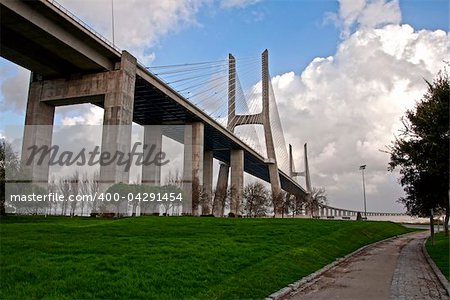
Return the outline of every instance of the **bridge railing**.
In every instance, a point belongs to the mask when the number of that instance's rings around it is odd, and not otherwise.
[[[89,25],[79,18],[74,14],[58,2],[55,0],[43,0],[51,4],[67,16],[76,22],[81,26],[87,30],[105,43],[107,44],[120,54],[123,51],[115,45],[109,40],[101,34],[99,33]]]

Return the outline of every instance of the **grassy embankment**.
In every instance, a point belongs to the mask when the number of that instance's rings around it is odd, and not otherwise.
[[[115,220],[102,219],[52,217],[8,217],[1,220],[0,229],[0,299],[175,299],[211,299],[262,298],[290,283],[311,273],[366,244],[409,231],[402,226],[386,222],[366,222],[294,219],[248,219],[173,217],[144,217]]]
[[[444,236],[446,235],[442,232],[435,235],[435,243],[434,247],[431,243],[431,239],[429,238],[426,244],[426,249],[430,256],[446,278],[450,281],[450,277],[449,275],[450,271],[449,258],[450,253],[449,248],[449,243],[450,241],[449,236]]]

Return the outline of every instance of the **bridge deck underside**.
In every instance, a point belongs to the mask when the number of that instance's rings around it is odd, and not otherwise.
[[[1,48],[1,56],[39,74],[45,79],[56,78],[71,74],[96,72],[104,70],[104,66],[79,53],[79,49],[75,49],[76,41],[82,41],[84,48],[89,49],[93,53],[106,57],[111,61],[120,61],[120,57],[100,45],[96,39],[87,37],[85,33],[77,30],[76,25],[67,21],[61,14],[57,14],[41,1],[10,1],[9,5],[19,8],[27,18],[21,16],[4,5],[0,5],[1,28],[0,32]],[[56,23],[59,28],[62,38],[57,37],[42,28],[41,25],[49,26]],[[72,41],[71,46],[66,41]]]
[[[136,123],[142,125],[182,125],[197,122],[201,122],[200,118],[178,103],[169,98],[161,91],[155,88],[149,83],[138,76],[136,81],[135,98],[133,120]],[[205,124],[204,146],[206,151],[213,151],[214,158],[226,163],[230,164],[230,149],[241,149],[238,145],[229,139],[222,133],[211,126],[212,125]],[[267,166],[258,158],[253,155],[248,151],[244,151],[244,171],[265,181],[269,181],[269,175]],[[184,138],[180,131],[166,131],[165,129],[164,134],[170,138],[182,143]]]

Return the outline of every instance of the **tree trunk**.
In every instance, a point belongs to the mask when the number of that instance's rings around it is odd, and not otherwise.
[[[434,221],[433,210],[431,210],[430,217],[430,235],[432,243],[433,246],[434,244]]]
[[[449,234],[448,226],[449,224],[449,209],[448,207],[445,211],[444,226],[444,231],[446,236],[450,235]]]

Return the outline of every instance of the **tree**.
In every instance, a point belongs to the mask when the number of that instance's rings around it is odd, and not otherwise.
[[[79,175],[78,171],[74,171],[76,172],[71,176],[69,180],[70,184],[70,192],[73,197],[74,197],[70,203],[70,215],[71,217],[75,216],[75,214],[77,207],[78,201],[76,201],[76,195],[77,197],[80,193],[79,186]]]
[[[6,214],[5,201],[5,197],[6,181],[16,177],[20,170],[20,165],[19,160],[17,154],[13,150],[10,144],[6,142],[6,140],[2,138],[0,141],[0,216],[4,215]]]
[[[314,187],[312,190],[311,194],[307,196],[307,199],[305,203],[305,209],[309,212],[313,217],[318,210],[321,205],[326,205],[327,203],[327,197],[326,193],[325,188],[321,187],[321,188]]]
[[[70,189],[71,185],[70,184],[70,179],[66,177],[63,177],[59,179],[58,184],[58,189],[60,194],[64,196],[62,197],[66,200],[68,199],[71,194],[71,190]],[[65,216],[67,211],[67,201],[62,201],[61,204],[61,215]]]
[[[442,210],[445,214],[445,231],[448,236],[449,208],[449,78],[446,70],[444,72],[439,72],[433,83],[426,81],[428,88],[422,99],[418,102],[413,110],[407,110],[406,115],[402,118],[403,128],[398,137],[387,148],[390,155],[389,170],[400,169],[400,183],[403,187],[406,195],[398,200],[405,205],[409,214],[421,216],[430,216],[431,210],[437,211]]]
[[[272,195],[271,200],[274,213],[274,216],[281,215],[283,214],[283,210],[285,198],[284,192],[282,191],[279,193],[272,193]]]
[[[297,215],[301,214],[304,201],[303,197],[302,197],[295,195],[288,194],[289,197],[286,200],[286,202],[287,210],[291,212],[293,218],[296,214]]]
[[[128,198],[129,194],[134,193],[135,188],[131,185],[120,182],[113,185],[108,188],[105,194],[105,199],[102,199],[102,201],[106,201],[106,208],[108,213],[114,212],[117,218],[121,217],[123,215],[127,214],[128,206]]]
[[[269,197],[269,193],[262,183],[257,182],[253,182],[255,183],[250,183],[246,185],[244,189],[243,198],[244,202],[242,206],[243,212],[252,217],[264,216],[267,212],[270,201]]]

